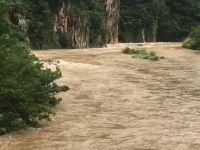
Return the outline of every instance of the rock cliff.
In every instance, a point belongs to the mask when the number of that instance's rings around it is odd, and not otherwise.
[[[55,18],[54,27],[54,31],[56,34],[58,38],[60,46],[63,48],[83,48],[88,47],[90,46],[89,39],[89,29],[86,23],[87,22],[81,21],[81,17],[80,14],[72,14],[70,9],[71,9],[70,3],[66,3],[65,1],[61,1],[57,3],[55,9],[55,15],[54,13]]]
[[[27,33],[30,43],[31,47],[34,49],[65,48],[78,48],[97,47],[101,47],[109,43],[118,43],[118,33],[119,11],[119,0],[59,0],[43,0],[43,2],[32,0],[27,1],[21,0],[23,2],[19,4],[17,2],[12,8],[9,14],[9,19],[12,24],[19,26],[20,18],[22,18],[27,25],[26,33]]]
[[[97,14],[93,9],[91,14],[91,10],[86,7],[81,8],[76,6],[77,5],[69,1],[67,2],[63,0],[60,0],[55,3],[56,5],[54,12],[55,17],[54,30],[58,38],[60,45],[60,47],[65,48],[77,48],[96,47],[100,47],[108,43],[118,43],[118,33],[119,11],[119,0],[97,0],[95,6],[96,4],[96,8]]]
[[[117,43],[118,41],[118,31],[119,15],[119,11],[120,1],[118,0],[105,0],[106,10],[106,15],[107,19],[106,26],[108,30],[107,39],[107,43],[112,44]]]

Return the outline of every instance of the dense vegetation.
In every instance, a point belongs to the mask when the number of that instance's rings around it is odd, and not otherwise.
[[[0,135],[11,131],[29,126],[36,126],[39,120],[44,119],[49,119],[50,114],[53,114],[52,107],[59,103],[61,99],[56,97],[55,94],[64,91],[68,90],[68,86],[60,86],[55,83],[55,80],[61,78],[61,73],[59,69],[55,71],[51,71],[50,69],[44,69],[43,65],[35,56],[30,53],[30,49],[27,40],[26,34],[21,27],[14,24],[15,20],[9,20],[9,11],[13,11],[13,3],[9,1],[0,1],[0,15],[1,13],[0,22]]]
[[[164,58],[163,56],[159,56],[156,52],[147,50],[146,48],[131,48],[127,47],[123,49],[122,52],[122,53],[130,55],[132,55],[132,58],[134,58],[146,59],[154,61],[159,61],[160,59],[164,59]]]
[[[100,42],[98,40],[102,41],[99,43],[100,45],[105,44],[106,40],[106,19],[105,12],[103,11],[101,6],[97,5],[97,4],[96,0],[86,0],[88,1],[82,0],[64,0],[72,7],[70,8],[69,9],[70,15],[68,15],[72,17],[72,19],[77,18],[77,21],[80,17],[80,22],[78,23],[85,25],[83,26],[88,27],[89,39],[89,45],[92,46],[99,45],[96,43]]]
[[[97,5],[95,0],[86,0],[88,1],[80,0],[45,0],[41,1],[35,0],[19,0],[17,1],[11,0],[12,4],[12,9],[10,10],[11,18],[14,24],[20,26],[25,26],[24,29],[25,33],[26,33],[32,49],[37,49],[60,48],[74,48],[73,41],[73,35],[72,30],[79,28],[82,30],[87,30],[89,37],[89,43],[92,47],[100,38],[102,44],[105,43],[106,37],[105,19],[105,15],[101,9],[101,7]],[[57,15],[59,7],[63,7],[62,6],[63,1],[67,5],[64,11],[68,16],[68,28],[72,27],[71,28],[67,36],[63,36],[60,32],[55,31],[55,15]]]
[[[119,37],[120,41],[125,42],[139,42],[143,41],[143,36],[146,41],[181,41],[187,37],[190,32],[192,28],[200,23],[200,0],[127,0],[125,1],[121,1],[120,20],[119,29]],[[142,32],[144,33],[142,37]]]
[[[79,36],[88,36],[88,46],[103,46],[106,42],[107,29],[106,26],[106,14],[104,6],[99,4],[102,0],[45,0],[41,1],[33,0],[20,0],[16,1],[12,0],[12,8],[10,12],[15,13],[21,20],[17,22],[16,18],[12,18],[13,22],[22,27],[27,36],[27,41],[29,41],[32,49],[64,48],[75,48],[76,42],[73,36],[74,35],[73,30],[81,29],[81,31],[86,33]],[[200,0],[127,0],[122,0],[120,3],[119,42],[138,42],[147,41],[151,42],[156,41],[183,41],[191,31],[192,28],[200,23]],[[57,31],[55,33],[55,17],[59,8],[64,1],[66,6],[64,10],[68,18],[68,31],[64,35]]]
[[[194,27],[189,35],[189,37],[184,40],[183,43],[183,47],[186,48],[192,49],[195,50],[200,50],[200,26],[195,26],[197,27]]]

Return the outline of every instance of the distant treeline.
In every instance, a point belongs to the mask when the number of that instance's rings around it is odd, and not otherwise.
[[[144,40],[147,41],[181,41],[186,38],[191,31],[192,27],[200,24],[200,0],[121,0],[120,9],[119,37],[119,40],[123,42],[140,42]]]

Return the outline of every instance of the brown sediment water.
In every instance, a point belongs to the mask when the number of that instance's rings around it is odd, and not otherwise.
[[[154,50],[160,55],[164,55],[166,59],[155,62],[149,60],[133,59],[131,56],[122,54],[121,49],[127,46],[134,47],[139,45],[130,43],[126,44],[108,45],[108,48],[73,50],[63,50],[33,51],[37,56],[44,60],[60,60],[59,64],[64,77],[57,82],[68,85],[72,89],[65,93],[58,95],[64,99],[55,109],[56,115],[52,117],[52,122],[44,123],[41,128],[23,130],[9,134],[0,137],[0,150],[200,150],[200,55],[198,52],[181,48],[179,43],[165,43],[145,44],[143,47]],[[52,68],[52,65],[47,66]]]

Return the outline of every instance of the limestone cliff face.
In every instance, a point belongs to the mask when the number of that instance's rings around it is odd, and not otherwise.
[[[118,41],[118,31],[119,15],[119,11],[120,1],[118,0],[105,0],[106,11],[107,17],[106,15],[107,19],[107,25],[106,25],[108,30],[107,41],[107,43],[111,44],[119,42]]]
[[[95,40],[94,39],[91,43],[90,36],[90,26],[88,22],[87,17],[86,18],[82,18],[81,14],[77,13],[78,14],[74,14],[71,10],[71,6],[72,7],[70,3],[63,0],[58,0],[56,3],[55,11],[54,12],[55,18],[54,31],[58,39],[59,44],[61,48],[80,48],[95,47],[99,47],[108,43],[117,43],[118,41],[118,33],[119,11],[119,0],[96,0],[96,3],[99,8],[105,16],[102,16],[106,19],[105,23],[106,31],[107,31],[106,36],[106,40],[102,40],[102,36],[100,35],[96,35]]]
[[[56,34],[58,38],[60,45],[61,48],[84,48],[89,47],[89,29],[87,25],[80,21],[80,15],[78,14],[70,14],[70,4],[63,1],[58,2],[56,7],[55,14],[55,20],[54,31]]]

